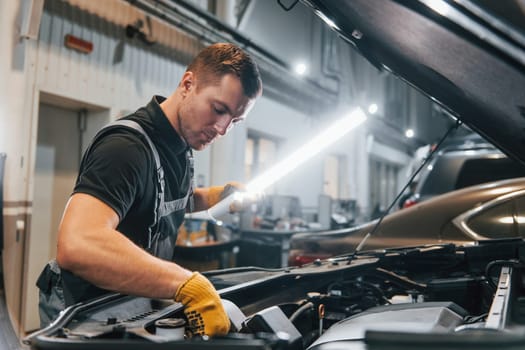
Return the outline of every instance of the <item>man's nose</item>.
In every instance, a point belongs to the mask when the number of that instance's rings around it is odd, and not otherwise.
[[[232,120],[234,118],[228,117],[221,118],[214,124],[215,129],[219,135],[224,136],[227,132],[232,126],[233,125]]]

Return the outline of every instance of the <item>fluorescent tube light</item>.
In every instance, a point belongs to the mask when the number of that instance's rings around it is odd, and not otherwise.
[[[253,196],[257,196],[257,193],[261,193],[266,189],[298,167],[307,160],[318,154],[322,150],[334,143],[366,120],[366,114],[359,108],[357,108],[346,116],[336,122],[291,154],[251,181],[246,186],[246,192],[235,192],[207,210],[195,213],[185,214],[189,218],[218,221],[217,217],[225,214],[237,203],[242,203],[243,199]]]
[[[366,120],[366,115],[359,107],[343,118],[337,121],[318,135],[290,155],[273,166],[268,170],[251,181],[246,186],[247,192],[261,192],[279,180],[304,162],[317,154],[322,150],[335,142]]]

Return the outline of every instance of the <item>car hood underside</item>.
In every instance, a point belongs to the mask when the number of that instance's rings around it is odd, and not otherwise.
[[[456,117],[489,140],[510,156],[525,163],[525,38],[523,26],[516,26],[511,23],[525,23],[524,9],[519,7],[518,1],[505,1],[505,5],[486,3],[497,8],[499,13],[471,1],[457,0],[453,2],[422,0],[417,1],[367,0],[304,0],[303,2],[313,7],[318,15],[333,22],[333,27],[343,38],[351,43],[376,67],[390,71],[417,88],[447,109]]]

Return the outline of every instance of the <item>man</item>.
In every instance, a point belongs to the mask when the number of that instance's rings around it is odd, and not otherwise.
[[[40,289],[40,312],[42,327],[54,319],[60,310],[69,305],[99,296],[109,291],[152,298],[171,298],[184,304],[190,329],[194,334],[221,335],[228,332],[230,323],[215,289],[207,279],[198,273],[192,273],[171,261],[178,228],[182,222],[185,210],[204,210],[220,201],[223,187],[192,188],[192,164],[191,150],[201,150],[226,133],[234,124],[243,120],[263,90],[257,66],[248,55],[234,44],[218,43],[203,49],[188,67],[175,91],[167,99],[155,95],[149,105],[122,119],[137,123],[145,134],[130,127],[117,125],[101,130],[83,156],[79,175],[73,193],[66,206],[59,229],[56,260],[47,265],[37,283]],[[162,170],[158,171],[152,147],[156,149]]]

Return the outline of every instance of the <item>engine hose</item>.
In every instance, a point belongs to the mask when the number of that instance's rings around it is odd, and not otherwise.
[[[490,262],[486,265],[485,272],[485,276],[488,283],[495,293],[497,289],[497,285],[493,280],[491,276],[492,272],[493,269],[497,267],[504,267],[506,266],[514,268],[523,268],[524,266],[525,265],[518,260],[514,259],[509,259],[511,260],[495,260]]]
[[[307,302],[301,306],[290,316],[290,320],[292,323],[306,311],[309,309],[312,309],[313,311],[314,305],[312,302]]]

